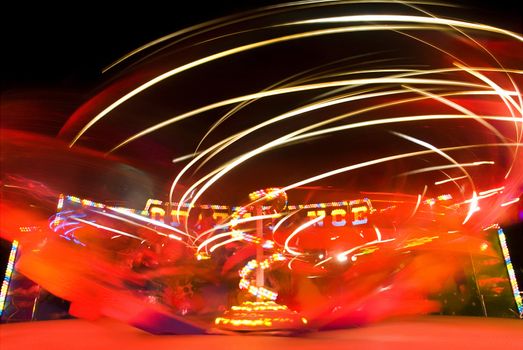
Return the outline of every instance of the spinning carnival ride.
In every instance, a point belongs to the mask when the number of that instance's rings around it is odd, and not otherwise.
[[[415,203],[400,205],[394,200],[376,200],[385,204],[376,210],[369,199],[302,205],[287,205],[287,195],[276,187],[252,193],[248,205],[232,208],[221,205],[202,205],[200,219],[194,226],[194,236],[182,235],[178,218],[187,212],[174,210],[167,217],[166,210],[177,206],[150,199],[143,211],[112,207],[71,196],[60,196],[57,214],[49,220],[49,231],[19,266],[24,274],[57,295],[71,302],[70,310],[73,315],[90,318],[108,314],[119,319],[124,317],[104,310],[105,297],[99,296],[108,293],[122,302],[131,296],[139,304],[180,321],[202,330],[295,332],[300,330],[336,327],[340,319],[344,325],[365,323],[387,317],[390,310],[379,308],[380,299],[389,298],[386,291],[401,288],[400,274],[419,262],[432,263],[443,253],[449,259],[449,248],[464,258],[456,258],[465,279],[459,282],[468,293],[456,309],[446,311],[482,315],[515,316],[522,311],[521,299],[503,232],[499,227],[486,228],[481,239],[456,232],[448,233],[432,229],[428,236],[420,227],[444,212],[460,210],[449,195],[426,199],[419,210],[416,227],[411,221],[406,227],[401,222],[402,211]],[[51,317],[41,290],[23,312],[17,306],[16,283],[9,284],[19,243],[15,240],[3,289],[3,320],[43,319]],[[395,299],[396,308],[405,310],[407,300],[424,304],[408,312],[435,312],[434,303],[444,305],[453,299],[441,294],[429,296],[426,292],[404,300]],[[297,295],[302,288],[294,284],[312,280],[321,301],[328,304],[317,310]],[[150,320],[144,324],[131,322],[149,332],[186,333],[179,323],[159,326]],[[219,279],[230,281],[228,290],[213,294],[205,294],[209,284],[220,284],[212,274],[222,275]],[[64,275],[62,282],[48,283],[51,270]],[[82,286],[68,290],[58,285],[74,279]],[[205,226],[206,210],[213,209],[212,221]],[[348,311],[342,308],[349,301],[360,301]],[[347,290],[339,294],[339,287],[363,289],[357,293]],[[366,300],[367,295],[380,291],[379,299]],[[366,310],[364,319],[352,318],[362,309]],[[198,296],[212,298],[203,301],[209,305],[198,305]],[[280,274],[279,281],[271,278],[271,269]],[[63,254],[55,263],[49,258],[56,253]],[[35,269],[34,263],[48,265],[44,270]],[[37,227],[20,229],[34,235]],[[214,326],[201,322],[214,316]],[[417,293],[436,281],[428,280]],[[367,312],[370,307],[378,309],[378,315]],[[109,286],[110,292],[101,292],[101,285]],[[393,270],[399,265],[407,266],[401,271]],[[389,220],[395,222],[396,227],[390,228]],[[421,273],[435,270],[428,266]],[[267,287],[267,276],[273,287]],[[368,277],[379,279],[372,283]],[[353,317],[346,321],[347,313]],[[86,298],[85,293],[94,295]]]
[[[51,311],[45,301],[50,294],[67,304],[70,315],[90,319],[110,317],[156,333],[202,333],[220,331],[329,329],[364,324],[399,315],[435,313],[520,317],[523,309],[504,229],[521,219],[507,218],[520,208],[523,182],[523,102],[521,91],[523,36],[512,31],[451,16],[457,8],[417,1],[303,1],[267,7],[197,25],[148,43],[107,68],[112,78],[67,120],[55,138],[13,130],[2,132],[2,183],[0,235],[13,243],[0,298],[3,321],[61,317],[64,311]],[[131,165],[135,160],[159,171],[161,185]],[[252,192],[248,203],[237,206],[201,203],[238,203],[240,194],[274,184],[282,186]],[[150,199],[143,210],[133,209],[154,193],[168,193],[165,201]],[[311,190],[301,198],[291,199],[303,188]],[[113,200],[123,201],[125,208],[108,204]],[[22,195],[3,196],[10,191],[20,191]],[[326,194],[315,200],[315,191]],[[437,9],[450,16],[436,16]],[[169,192],[162,182],[169,179]],[[328,194],[335,187],[340,194]],[[137,194],[139,204],[131,204]]]

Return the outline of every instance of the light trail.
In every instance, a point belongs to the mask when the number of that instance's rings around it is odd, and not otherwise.
[[[422,168],[407,172],[402,173],[397,176],[404,176],[418,174],[422,173],[435,171],[455,168],[459,168],[474,167],[482,165],[492,165],[496,163],[492,161],[476,161],[478,162],[468,163],[461,163],[444,165]]]
[[[417,116],[407,117],[391,118],[383,120],[377,120],[365,122],[349,124],[344,126],[337,127],[321,130],[319,131],[293,137],[286,141],[281,143],[280,146],[286,143],[290,143],[300,139],[309,138],[324,134],[345,130],[353,129],[366,126],[371,126],[383,124],[412,121],[429,120],[462,119],[466,119],[471,117],[459,115],[434,115],[430,116]],[[200,184],[206,179],[222,170],[224,166],[215,170],[199,180],[189,188],[186,193],[179,201],[180,205],[184,202],[188,195]],[[493,117],[483,116],[482,118],[491,120],[506,121],[513,122],[512,118],[508,117]],[[317,127],[318,124],[325,124],[333,120],[337,120],[348,115],[352,115],[354,112],[351,113],[305,128],[299,132]],[[377,106],[370,108],[378,108]]]
[[[520,201],[520,198],[517,198],[513,199],[509,201],[505,202],[500,205],[502,207],[508,206],[516,203]]]
[[[297,228],[289,235],[285,241],[284,248],[286,251],[295,256],[297,256],[302,255],[302,254],[289,247],[289,244],[290,240],[300,232],[307,228],[324,219],[326,215],[322,215],[307,222],[301,225]]]
[[[405,93],[403,90],[397,90],[361,95],[361,93],[370,91],[373,89],[365,89],[367,90],[355,92],[346,96],[332,98],[314,103],[294,110],[274,118],[260,125],[244,131],[222,141],[218,144],[212,147],[213,149],[217,148],[207,159],[200,164],[196,171],[212,157],[241,138],[252,132],[279,121],[315,110],[332,106],[338,104],[362,99],[386,96],[390,94]],[[428,98],[438,99],[460,111],[476,119],[481,124],[485,126],[501,139],[506,140],[497,130],[478,116],[459,105],[444,98],[444,96],[453,96],[463,94],[482,94],[487,91],[461,92],[455,92],[438,95],[432,94],[428,92],[403,85],[405,89],[418,92]],[[394,105],[411,102],[420,101],[421,99],[412,98],[392,102],[371,107],[352,112],[316,125],[316,127],[324,124],[331,123],[343,118],[376,109],[390,107]],[[439,73],[451,72],[461,70],[458,68],[449,68],[426,71],[415,70],[407,74],[394,75],[387,78],[404,78],[422,74]],[[352,72],[353,74],[367,72],[386,72],[391,70],[369,70],[371,71]],[[180,172],[179,176],[185,173],[185,171],[197,161],[197,159]],[[477,70],[494,71],[498,71],[497,69],[481,68]],[[515,92],[511,92],[505,91],[508,95],[515,94]],[[513,71],[521,74],[523,71]],[[496,94],[497,93],[488,91],[488,93]]]
[[[142,92],[159,83],[166,79],[185,71],[215,60],[253,49],[281,42],[309,37],[322,35],[353,32],[364,31],[399,30],[429,30],[433,28],[412,25],[408,26],[366,26],[339,28],[313,31],[290,35],[286,36],[250,44],[227,50],[196,60],[164,73],[154,78],[134,89],[112,103],[87,123],[73,139],[68,147],[72,147],[84,133],[100,120],[123,103]],[[123,146],[123,144],[116,147],[116,149]]]
[[[233,236],[235,235],[240,236],[239,238],[239,239],[243,239],[241,236],[243,236],[242,232],[237,230],[234,230],[218,234],[211,237],[207,239],[200,244],[197,249],[197,253],[201,251],[201,249],[202,249],[210,243],[225,237]]]
[[[147,240],[135,235],[119,230],[99,224],[85,220],[78,218],[74,217],[70,219],[89,225],[106,231],[107,231],[115,233],[128,237],[142,241],[147,241]]]
[[[272,230],[273,233],[275,233],[280,226],[286,221],[294,215],[298,213],[301,209],[292,212],[284,217],[275,224]]]
[[[434,185],[440,185],[445,183],[452,182],[463,179],[468,178],[465,175],[463,176],[455,177],[435,182]]]
[[[158,231],[151,227],[145,225],[139,224],[135,222],[121,217],[121,216],[110,214],[105,212],[97,211],[92,211],[98,214],[112,218],[121,221],[128,223],[134,226],[138,226],[139,227],[144,228],[157,234],[163,236],[168,236],[168,235]],[[174,236],[170,238],[173,238],[179,240],[182,238],[171,234],[170,236]]]
[[[256,94],[252,94],[218,102],[174,117],[162,123],[157,124],[135,135],[113,148],[110,152],[114,151],[125,144],[156,130],[189,117],[205,112],[209,110],[240,102],[252,101],[258,99],[270,96],[294,92],[308,91],[310,89],[319,89],[329,87],[334,82],[327,82],[326,85],[311,84],[302,86],[298,86],[273,90],[263,91]],[[437,69],[426,71],[416,71],[413,73],[396,75],[380,79],[405,79],[409,77],[422,74],[441,73],[458,71],[462,68],[446,68],[444,69]],[[477,70],[494,71],[499,71],[499,69],[487,68],[476,68]],[[365,98],[381,96],[385,96],[388,92],[380,94],[367,96],[359,98]],[[345,82],[341,85],[358,86],[364,85],[364,83],[349,84]],[[509,96],[517,93],[510,91],[504,91],[504,94]],[[510,71],[519,74],[523,74],[523,71],[517,70]],[[484,86],[480,85],[474,85],[473,87],[477,87],[488,88],[488,85]],[[336,103],[341,103],[351,101],[349,100],[343,100]],[[400,83],[402,82],[390,80],[390,83]],[[326,104],[322,107],[330,106],[330,104]],[[226,143],[225,139],[219,143]],[[384,71],[388,70],[378,70],[375,72]],[[426,85],[431,82],[425,81]],[[338,102],[339,98],[334,100]],[[277,121],[282,120],[274,118]],[[287,89],[294,89],[290,91]],[[483,93],[478,91],[477,93]],[[306,108],[312,108],[309,106]],[[330,101],[335,99],[330,99]]]
[[[323,103],[318,103],[299,108],[276,117],[270,120],[229,137],[221,141],[201,152],[199,156],[195,158],[180,171],[177,175],[171,186],[170,195],[170,199],[172,202],[172,195],[175,188],[183,175],[199,160],[212,151],[214,151],[208,159],[240,139],[241,138],[261,128],[272,124],[276,122],[308,112],[337,104],[355,100],[387,95],[388,94],[402,93],[404,90],[398,90],[386,93],[381,93],[358,96],[350,96],[346,98],[334,100],[330,99]],[[180,203],[184,202],[186,196],[183,196],[179,201]],[[196,187],[190,187],[193,189]],[[201,180],[198,184],[202,182]]]
[[[511,37],[519,41],[523,41],[523,36],[513,32],[499,28],[487,25],[456,20],[421,16],[395,15],[356,15],[354,16],[345,16],[321,18],[301,21],[297,21],[285,24],[286,25],[317,24],[335,23],[378,22],[407,22],[427,24],[437,24],[468,29],[472,29],[489,32],[501,34]]]
[[[194,242],[196,242],[202,237],[216,231],[226,228],[249,222],[260,220],[268,219],[272,219],[276,218],[281,217],[281,214],[269,214],[265,215],[252,216],[245,218],[236,218],[225,224],[219,225],[214,226],[214,227],[203,232],[196,237]]]
[[[515,107],[521,116],[521,119],[523,119],[523,111],[522,106],[517,104],[512,98],[511,96],[504,93],[505,90],[484,75],[479,72],[456,63],[454,64],[484,82],[488,84],[492,89],[496,91],[507,107],[511,115],[512,115],[515,119],[515,114],[511,106],[511,104]],[[505,179],[507,179],[511,172],[515,162],[518,152],[519,147],[516,147],[514,154],[514,159],[511,165],[507,171],[505,175]],[[522,134],[518,132],[518,128],[517,124],[516,119],[514,121],[515,129],[516,127],[517,142],[521,142]],[[521,104],[521,96],[519,93],[519,99]]]
[[[319,104],[297,109],[279,116],[268,121],[223,140],[203,152],[179,172],[171,187],[170,196],[172,202],[172,194],[177,184],[186,171],[200,159],[211,151],[215,149],[214,155],[242,137],[262,127],[287,118],[309,111],[339,103],[345,102],[362,98],[381,96],[404,92],[401,90],[396,90],[388,92],[372,94],[356,97],[347,97],[349,98],[333,101],[329,100],[327,104]],[[328,129],[322,131],[311,133],[301,136],[297,136],[281,144],[294,142],[306,138],[313,137],[343,130],[347,130],[359,127],[375,125],[394,122],[402,122],[420,120],[428,120],[421,117],[412,119],[417,117],[401,117],[397,118],[382,119],[375,121],[351,124],[344,126]],[[308,130],[352,116],[362,113],[399,104],[420,100],[422,98],[411,98],[378,105],[351,112],[307,127],[300,130],[300,132]],[[491,117],[483,116],[482,119],[506,121],[514,121],[509,117]],[[438,116],[432,116],[431,120],[453,118],[460,119],[464,117],[460,115],[454,117]],[[185,201],[186,196],[184,196],[178,201],[181,203]],[[472,92],[458,92],[457,94],[468,94]],[[197,186],[195,182],[196,186],[192,186],[188,193]],[[198,186],[203,181],[203,177],[202,180],[197,182]],[[212,174],[214,174],[220,170],[216,169]],[[211,177],[210,172],[206,178]],[[476,120],[477,116],[471,116]]]
[[[105,68],[102,72],[104,73],[132,57],[156,45],[177,37],[182,37],[170,45],[172,45],[200,34],[242,22],[262,17],[270,16],[278,13],[285,12],[287,7],[297,7],[302,8],[327,6],[332,5],[347,4],[386,3],[390,3],[390,0],[305,0],[301,1],[295,1],[290,3],[276,4],[257,9],[212,20],[183,29],[154,40],[134,50],[123,56]],[[407,5],[411,4],[439,6],[444,7],[456,7],[455,5],[443,2],[429,1],[401,1],[401,4]],[[254,12],[251,16],[250,12]],[[191,34],[188,33],[195,32]]]
[[[282,188],[282,191],[287,191],[300,186],[345,172],[387,162],[402,159],[434,153],[437,153],[433,150],[423,150],[425,151],[420,151],[401,154],[394,155],[380,158],[339,168],[293,183]],[[511,144],[485,144],[451,147],[441,148],[442,151],[451,151],[474,148],[481,147],[506,146],[517,146],[513,143]]]
[[[411,22],[417,25],[384,25],[358,26],[324,29],[283,36],[253,43],[222,51],[199,59],[178,67],[162,74],[154,78],[134,89],[117,100],[107,107],[87,123],[73,139],[69,146],[72,147],[85,132],[92,126],[113,110],[131,98],[166,79],[185,71],[215,60],[246,51],[286,41],[331,34],[355,32],[361,31],[404,30],[428,30],[435,29],[434,27],[419,25],[420,24],[426,24],[448,26],[485,31],[504,35],[523,42],[523,37],[510,31],[486,25],[446,19],[420,16],[392,15],[362,15],[358,16],[345,16],[326,18],[313,19],[302,21],[291,22],[282,25],[293,25],[327,23],[386,22]]]
[[[384,84],[411,84],[434,85],[438,85],[487,89],[488,86],[464,82],[440,79],[395,78],[369,78],[367,79],[355,79],[329,82],[277,89],[269,91],[264,91],[220,101],[182,114],[174,117],[150,127],[128,138],[111,149],[108,153],[112,153],[131,142],[148,134],[167,126],[198,114],[229,105],[249,100],[272,96],[327,88],[341,86],[377,85]]]
[[[345,126],[333,128],[294,137],[290,137],[300,133],[296,131],[272,141],[241,156],[222,167],[215,170],[211,179],[206,182],[195,195],[192,199],[190,207],[194,206],[194,204],[203,193],[207,189],[222,176],[229,171],[242,162],[270,149],[275,146],[298,139],[301,137],[308,137],[317,135],[328,132],[352,129],[358,127],[382,124],[396,122],[403,122],[409,120],[419,120],[422,118],[410,117],[404,117],[400,118],[392,118],[384,120],[356,123]],[[430,116],[430,120],[437,119],[465,119],[471,117],[459,115],[457,116]],[[196,187],[193,184],[179,202],[182,203]],[[283,191],[309,183],[316,180],[314,180],[304,182],[298,182],[300,185],[293,185],[285,187]],[[335,171],[326,173],[332,175],[324,176],[327,177],[338,174],[345,171]],[[496,120],[513,121],[512,118],[505,117],[496,118]],[[355,168],[347,167],[341,169],[353,170],[359,168],[357,165]],[[391,157],[382,158],[393,160],[402,158]],[[379,164],[377,163],[372,163],[365,162],[359,164]],[[319,176],[317,180],[325,177]],[[419,154],[414,153],[414,156]],[[316,177],[310,178],[315,179]],[[309,129],[310,127],[305,128]]]
[[[464,114],[454,118],[450,115],[413,116],[395,117],[348,124],[314,131],[310,131],[355,115],[378,109],[374,106],[361,109],[305,127],[273,140],[221,165],[194,182],[178,202],[180,208],[190,196],[192,205],[219,179],[244,162],[264,152],[305,140],[355,128],[427,120],[463,119],[465,115],[478,122],[507,144],[510,140],[488,121],[508,121],[510,117],[479,116],[466,107],[447,98],[468,93],[472,95],[496,95],[501,98],[511,115],[518,136],[511,167],[506,174],[507,178],[516,159],[521,136],[519,132],[521,120],[516,120],[516,113],[521,114],[521,96],[511,74],[521,74],[521,70],[505,69],[497,58],[466,31],[471,31],[495,34],[521,42],[523,38],[520,34],[487,25],[460,20],[441,18],[419,8],[413,2],[404,4],[428,15],[375,14],[311,18],[280,23],[262,28],[297,27],[300,32],[270,38],[243,44],[213,53],[170,70],[139,86],[109,106],[91,120],[77,136],[71,145],[91,126],[120,104],[162,81],[185,71],[216,60],[266,46],[300,39],[344,33],[367,31],[395,31],[426,44],[456,59],[455,67],[420,70],[408,68],[367,69],[338,73],[335,68],[329,71],[325,69],[314,75],[306,76],[309,72],[313,72],[317,67],[298,73],[269,86],[265,90],[216,102],[181,114],[145,129],[125,140],[111,149],[112,152],[141,137],[167,126],[208,111],[229,105],[238,104],[212,125],[200,141],[197,150],[208,135],[222,122],[247,104],[267,97],[325,89],[371,86],[368,90],[352,92],[342,97],[338,96],[297,108],[226,138],[202,152],[189,155],[192,159],[177,175],[172,184],[169,198],[171,203],[176,186],[190,169],[197,171],[211,159],[243,138],[274,123],[339,104],[354,101],[407,93],[401,90],[368,93],[373,89],[392,84],[400,85],[405,89],[452,108]],[[443,32],[451,30],[459,33],[496,60],[501,68],[479,67],[469,67],[465,62],[444,49],[407,33],[417,29]],[[190,36],[229,24],[240,22],[252,17],[233,17],[217,20],[176,33],[140,48],[137,52],[174,38],[184,40],[183,34]],[[428,74],[443,74],[452,72],[466,72],[480,80],[484,85],[448,79],[435,79]],[[391,76],[332,81],[301,85],[294,84],[345,75],[368,74],[384,74],[395,73]],[[514,91],[507,91],[483,73],[492,71],[506,74],[512,84]],[[465,87],[479,89],[471,92],[435,91],[442,88],[449,89],[457,87]],[[382,104],[381,108],[422,100],[405,99]],[[335,27],[301,31],[303,27],[330,24]],[[417,172],[446,169],[445,166],[418,169]],[[455,167],[469,167],[471,163],[456,162]],[[253,29],[249,29],[230,33],[225,35],[237,35]],[[248,14],[256,18],[265,14],[258,12]],[[425,90],[409,85],[426,85]],[[422,74],[424,78],[414,78]],[[192,209],[189,205],[188,215]]]
[[[425,195],[428,188],[425,184],[422,194],[418,194],[418,198],[417,199],[416,204],[411,214],[407,220],[411,218],[415,215],[418,210],[421,203],[422,199]],[[380,234],[378,241],[381,240],[381,236]],[[375,230],[377,230],[377,228],[378,227],[374,226]],[[377,232],[379,232],[378,230]]]
[[[364,247],[371,245],[385,243],[390,242],[395,240],[395,238],[390,239],[382,240],[377,240],[371,241],[361,245],[353,247],[340,253],[336,256],[338,260],[342,262],[348,260],[347,256],[353,252]],[[330,257],[328,258],[320,261],[314,265],[315,267],[320,266],[333,259]]]
[[[141,215],[135,214],[126,210],[120,209],[121,208],[116,208],[108,207],[108,209],[115,211],[123,215],[125,215],[131,217],[140,221],[146,222],[166,229],[180,234],[186,236],[190,238],[194,238],[191,235],[183,231],[171,226],[159,221],[148,218]]]
[[[218,248],[237,241],[241,241],[244,239],[240,237],[234,237],[230,239],[229,239],[217,244],[213,245],[209,250],[209,252],[213,252]]]
[[[288,142],[304,139],[341,131],[359,128],[363,127],[397,123],[421,121],[430,121],[445,120],[458,119],[456,120],[465,119],[471,119],[470,117],[461,115],[421,115],[417,116],[396,117],[385,119],[381,119],[363,122],[354,123],[322,130],[292,137]],[[483,116],[484,119],[509,122],[513,122],[513,119],[509,117]],[[519,143],[508,143],[506,144],[515,145]]]
[[[506,138],[500,133],[498,129],[494,128],[494,127],[479,116],[468,109],[442,96],[426,91],[407,86],[405,87],[408,89],[414,91],[420,94],[428,97],[432,99],[440,102],[460,112],[465,115],[469,116],[492,132],[501,140],[504,142],[508,142]]]
[[[172,202],[172,196],[174,189],[181,178],[189,168],[204,156],[214,150],[214,155],[218,152],[229,146],[240,138],[254,131],[278,121],[317,109],[323,108],[337,104],[360,99],[382,96],[405,92],[401,90],[395,90],[393,91],[362,95],[363,96],[350,96],[346,98],[338,99],[330,99],[323,103],[318,103],[300,108],[284,114],[263,123],[257,126],[244,131],[219,142],[219,143],[200,153],[200,155],[192,160],[186,167],[179,172],[171,187],[170,194],[170,201]],[[334,118],[320,124],[316,124],[314,127],[339,120],[339,119],[374,109],[391,106],[397,104],[415,101],[418,99],[406,99],[364,109]],[[431,72],[442,72],[455,70],[457,69],[442,69],[438,70],[434,70]],[[488,127],[492,131],[492,127],[487,123],[478,118],[477,120],[481,122]],[[498,134],[497,130],[494,129],[493,131]],[[184,202],[184,197],[183,199],[178,202]],[[511,94],[513,92],[507,92],[507,94]],[[486,93],[484,92],[475,92],[478,93]],[[426,96],[428,93],[424,92]],[[174,118],[181,118],[179,116]],[[468,92],[460,92],[464,93]]]
[[[131,228],[119,230],[85,218],[98,212],[85,208],[96,203],[74,197],[81,214],[77,218],[61,213],[50,219],[51,229],[76,243],[74,232],[85,224],[110,233],[103,241],[119,248],[127,246],[124,236],[144,242],[141,227],[187,245],[190,249],[173,250],[155,246],[154,275],[170,271],[169,282],[158,284],[170,288],[180,272],[186,278],[196,260],[208,259],[221,248],[230,244],[237,256],[228,255],[224,273],[253,251],[244,245],[257,246],[257,259],[251,259],[240,272],[240,287],[258,298],[275,300],[277,293],[264,288],[260,272],[254,285],[253,272],[289,258],[288,268],[308,278],[322,277],[312,271],[330,273],[344,273],[341,283],[363,271],[362,286],[363,294],[402,289],[417,274],[398,272],[396,255],[400,253],[405,272],[431,254],[425,248],[410,256],[411,249],[441,235],[441,246],[445,249],[447,232],[458,238],[477,224],[491,225],[493,216],[501,217],[505,207],[519,202],[521,160],[518,151],[523,139],[523,102],[517,83],[523,76],[516,52],[503,52],[515,67],[506,69],[489,48],[521,45],[523,37],[518,33],[470,21],[439,18],[415,6],[427,2],[310,0],[273,6],[196,25],[148,43],[115,62],[116,67],[134,56],[135,60],[103,91],[84,104],[62,130],[73,133],[69,147],[82,144],[141,156],[155,147],[136,149],[142,144],[176,143],[168,160],[173,174],[168,203],[151,200],[146,205],[150,219],[124,209],[102,206],[101,222],[111,221]],[[289,45],[266,62],[262,58],[288,43],[308,46],[323,39],[318,48],[356,37],[358,33],[379,35],[383,42],[367,40],[372,51],[353,56],[368,47],[351,43],[303,57]],[[232,201],[233,191],[270,182],[286,186],[251,192],[249,203],[225,214],[231,207],[196,205],[208,191]],[[311,204],[320,190],[346,194],[368,184],[392,197],[373,208],[370,198]],[[406,6],[428,15],[372,14],[344,16],[338,4],[370,3]],[[284,157],[293,156],[294,144],[320,142],[330,151],[297,155],[307,168],[303,173]],[[287,205],[286,191],[311,184],[305,197],[307,204],[287,206],[291,212],[257,215],[278,210]],[[423,283],[441,284],[435,276],[450,270],[452,258],[442,268],[432,265],[426,279],[417,277],[414,288],[424,289]],[[321,230],[329,234],[311,247],[306,232],[323,220]],[[191,71],[200,73],[214,69],[219,72],[191,82],[187,91],[177,94]],[[176,83],[164,105],[147,104],[154,92],[164,93]],[[216,261],[201,265],[203,277],[216,282]],[[337,18],[300,10],[332,5]],[[134,120],[141,111],[138,98],[146,98],[147,119]],[[257,67],[234,65],[248,53]],[[480,199],[484,214],[474,216],[474,226],[455,227],[456,223],[466,224],[479,209]],[[128,271],[147,263],[138,253]],[[425,237],[428,219],[435,221],[433,237]],[[453,193],[426,184],[442,185],[454,181]],[[430,171],[440,171],[448,178],[434,182],[431,177]],[[414,239],[388,245],[404,233]],[[172,130],[187,133],[177,140],[176,135],[157,135]],[[93,135],[97,130],[116,125],[122,128]],[[342,232],[353,232],[359,243],[344,238]],[[283,157],[260,164],[276,151]],[[446,174],[444,169],[458,169],[466,175]],[[304,222],[297,218],[298,211],[314,219]],[[369,264],[352,270],[353,264],[368,259]],[[193,219],[195,210],[205,210],[197,223]],[[264,219],[274,219],[269,233]],[[121,139],[102,138],[112,132]],[[339,312],[350,319],[350,308]],[[327,187],[319,188],[323,179],[329,179]],[[239,122],[229,129],[233,115]],[[181,102],[185,93],[195,98]],[[332,305],[347,306],[334,298]],[[315,297],[316,290],[309,288],[305,291]],[[344,297],[359,296],[359,289]],[[300,11],[286,16],[287,9]],[[167,110],[176,112],[165,116],[160,114]],[[495,62],[499,67],[481,67]],[[396,176],[421,175],[407,179]],[[65,200],[61,195],[59,211]],[[252,168],[256,170],[238,179]]]
[[[476,210],[477,206],[477,196],[474,182],[472,178],[465,168],[458,163],[455,159],[451,157],[443,151],[429,143],[407,135],[396,132],[391,132],[394,134],[409,141],[434,151],[435,152],[443,157],[448,160],[459,168],[467,177],[471,186],[472,190],[472,200],[469,211],[465,219],[464,218],[463,225],[467,222]]]
[[[495,188],[488,190],[479,192],[480,197],[481,196],[491,193],[495,193],[503,191],[505,188],[505,186],[500,186],[502,187]]]

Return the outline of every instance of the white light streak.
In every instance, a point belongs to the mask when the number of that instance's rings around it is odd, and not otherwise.
[[[301,225],[292,232],[287,238],[284,245],[286,251],[287,251],[291,254],[297,256],[301,255],[303,254],[290,248],[289,245],[290,240],[300,232],[307,228],[324,219],[326,215],[322,215],[307,222]]]
[[[503,203],[499,206],[503,207],[508,206],[512,204],[514,204],[520,201],[520,198],[515,198],[511,200]]]
[[[463,179],[467,178],[467,176],[465,175],[463,176],[461,176],[447,179],[435,182],[434,185],[440,185],[445,183],[452,182]]]

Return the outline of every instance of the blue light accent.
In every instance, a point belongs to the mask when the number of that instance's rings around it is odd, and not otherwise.
[[[365,219],[352,221],[352,225],[354,225],[354,226],[366,224],[368,221],[368,220],[366,217]]]

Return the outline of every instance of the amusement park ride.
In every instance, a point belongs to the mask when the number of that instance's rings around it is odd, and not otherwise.
[[[327,329],[349,324],[362,324],[396,314],[394,305],[380,306],[384,300],[403,308],[409,303],[413,313],[422,313],[439,312],[521,317],[523,307],[503,231],[498,225],[482,228],[481,235],[472,236],[455,229],[448,217],[463,210],[448,194],[416,201],[405,195],[395,194],[395,200],[386,197],[392,194],[375,195],[376,209],[369,198],[316,204],[288,205],[286,193],[276,187],[250,193],[249,203],[243,206],[205,205],[194,207],[150,199],[143,210],[114,207],[68,195],[60,195],[56,214],[49,219],[48,228],[37,225],[20,227],[13,244],[0,299],[2,321],[55,318],[45,300],[46,290],[57,297],[73,316],[91,319],[106,316],[121,320],[153,333],[199,333],[240,331],[298,332],[311,329]],[[435,288],[440,274],[451,274],[455,291],[446,295],[443,287]],[[453,260],[460,268],[434,268],[442,259]],[[423,280],[412,290],[404,287],[413,281],[408,278]],[[188,220],[193,209],[197,220]],[[453,310],[453,299],[461,299]],[[422,271],[411,272],[415,265]]]
[[[523,223],[523,159],[522,36],[515,22],[507,28],[481,22],[468,7],[429,1],[343,1],[309,0],[275,4],[215,19],[175,31],[144,44],[105,67],[101,86],[63,93],[64,101],[32,101],[14,92],[1,114],[8,117],[0,130],[0,235],[11,247],[0,295],[1,323],[74,317],[90,320],[109,318],[155,334],[231,334],[238,331],[284,334],[349,328],[399,316],[430,314],[523,318],[523,304],[507,242],[514,222]],[[169,200],[149,199],[141,210],[145,198],[161,195]],[[379,343],[357,340],[367,348]],[[245,201],[234,199],[253,190]],[[427,348],[445,348],[437,341]],[[394,335],[394,349],[401,346]]]

